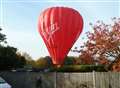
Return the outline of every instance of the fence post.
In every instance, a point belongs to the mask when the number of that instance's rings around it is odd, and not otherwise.
[[[55,72],[55,77],[54,88],[57,88],[57,72]]]
[[[93,71],[93,88],[96,88],[96,83],[95,80],[96,82],[95,77],[95,71]]]

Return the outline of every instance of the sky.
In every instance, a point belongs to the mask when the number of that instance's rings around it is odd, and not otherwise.
[[[82,15],[84,22],[83,32],[82,33],[76,42],[73,47],[82,45],[86,40],[86,35],[85,33],[92,30],[90,27],[89,23],[91,22],[94,24],[97,20],[101,20],[105,22],[105,23],[109,23],[111,22],[111,18],[116,17],[120,17],[120,0],[0,0],[0,28],[1,26],[3,30],[2,33],[6,34],[7,40],[9,45],[13,46],[19,49],[20,52],[26,52],[35,59],[36,59],[43,56],[48,56],[49,54],[45,45],[41,37],[38,32],[38,18],[41,12],[45,10],[46,8],[55,6],[59,6],[70,7],[75,9]],[[79,55],[79,54],[71,52],[70,51],[68,55],[75,56]]]

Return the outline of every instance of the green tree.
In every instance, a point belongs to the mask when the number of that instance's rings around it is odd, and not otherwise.
[[[23,53],[18,52],[17,54],[18,54],[24,57],[26,61],[26,66],[25,67],[30,69],[31,68],[35,68],[36,66],[36,61],[32,59],[32,57],[26,52],[21,52]]]
[[[70,65],[75,64],[75,57],[71,56],[68,56],[65,58],[64,65]]]
[[[13,47],[8,46],[6,47],[0,47],[0,70],[8,70],[14,68],[20,68],[24,67],[24,66],[26,63],[26,61],[24,57],[16,54],[17,49]]]
[[[1,33],[2,29],[1,27],[0,30],[0,46],[2,46],[2,43],[7,43],[6,40],[6,35],[5,35]]]
[[[19,68],[23,67],[26,63],[25,58],[22,56],[20,56],[16,54],[17,50],[17,48],[12,47],[8,45],[6,46],[4,46],[4,43],[8,43],[6,41],[6,35],[2,34],[1,31],[2,30],[0,27],[0,70],[6,70],[14,68]]]

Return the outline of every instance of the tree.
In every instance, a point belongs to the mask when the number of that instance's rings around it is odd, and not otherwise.
[[[98,22],[94,25],[91,24],[93,31],[94,32],[87,32],[87,38],[88,38],[87,42],[84,43],[83,49],[79,51],[80,50],[76,51],[81,53],[80,58],[81,59],[82,57],[82,59],[85,63],[94,64],[92,63],[105,64],[110,64],[111,60],[115,60],[116,58],[120,57],[120,18],[114,18],[112,19],[113,23],[111,24],[106,24],[101,21],[96,21]]]
[[[68,56],[65,58],[64,65],[71,65],[75,63],[75,57],[71,56]]]
[[[13,47],[8,46],[6,47],[0,47],[0,70],[8,70],[14,68],[19,68],[23,67],[26,63],[26,61],[24,57],[16,54],[17,49]]]
[[[45,57],[40,57],[36,62],[36,68],[38,68],[42,69],[51,67],[52,65],[51,57],[47,56]]]
[[[18,53],[22,55],[20,56],[24,56],[26,60],[32,60],[32,57],[26,52],[19,53],[19,52]]]
[[[29,68],[35,67],[36,63],[35,62],[30,55],[26,52],[21,52],[23,53],[17,52],[17,54],[23,56],[25,58],[26,62],[26,66],[24,67]]]
[[[2,46],[2,43],[7,43],[6,40],[6,35],[5,35],[1,33],[2,29],[1,27],[0,30],[0,46]]]
[[[81,55],[79,57],[80,61],[81,59],[81,64],[94,64],[93,58],[92,54],[88,51],[81,51]]]
[[[0,70],[8,70],[14,68],[19,68],[23,67],[26,63],[25,58],[22,56],[16,54],[17,50],[17,48],[12,47],[8,45],[6,46],[4,46],[4,43],[6,43],[6,35],[5,35],[1,33],[0,34]],[[0,32],[2,30],[0,27]]]

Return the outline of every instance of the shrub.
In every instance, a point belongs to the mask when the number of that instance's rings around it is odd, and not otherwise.
[[[104,65],[65,65],[59,68],[53,68],[55,67],[51,68],[51,71],[64,72],[90,72],[94,71],[101,72],[105,72],[106,71],[104,67]]]

